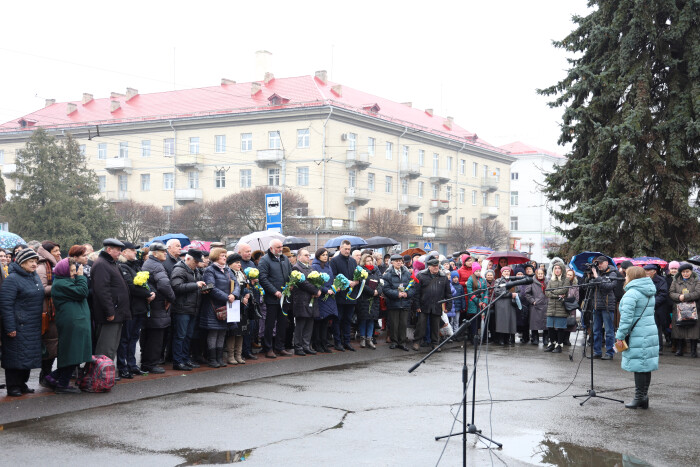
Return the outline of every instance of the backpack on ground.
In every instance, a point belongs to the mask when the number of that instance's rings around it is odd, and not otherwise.
[[[77,385],[82,391],[95,393],[108,392],[115,384],[115,366],[113,361],[108,357],[104,355],[93,355],[91,362],[86,363],[83,372],[83,376],[78,380]]]

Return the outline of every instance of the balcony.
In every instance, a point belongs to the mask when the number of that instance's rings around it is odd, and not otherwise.
[[[175,200],[179,203],[183,204],[189,202],[202,202],[202,189],[175,189]]]
[[[284,159],[284,149],[266,149],[264,150],[258,150],[256,157],[256,163],[261,167],[277,164]]]
[[[8,178],[13,178],[17,172],[17,169],[16,164],[3,164],[2,167],[2,175]]]
[[[355,168],[361,170],[368,168],[371,164],[368,153],[360,153],[355,150],[347,150],[346,157],[346,168]]]
[[[420,166],[402,163],[399,172],[399,177],[402,178],[416,179],[421,175],[421,171]]]
[[[430,205],[430,213],[434,215],[440,215],[449,212],[450,207],[449,206],[449,202],[445,200],[431,200]]]
[[[361,189],[354,187],[346,188],[344,199],[345,204],[348,205],[354,204],[360,206],[367,204],[370,200],[370,197],[366,189]]]
[[[401,195],[401,199],[399,203],[399,209],[402,211],[414,211],[418,210],[421,206],[421,199],[414,195]]]
[[[179,155],[175,156],[175,165],[178,169],[183,171],[196,170],[201,170],[201,166],[202,162],[198,154],[188,154],[186,155]]]
[[[442,184],[450,182],[450,175],[448,170],[444,169],[434,169],[430,178],[430,183],[435,184]]]
[[[482,191],[487,192],[492,192],[497,191],[498,187],[498,178],[494,176],[487,176],[482,178],[481,187]]]
[[[499,213],[498,208],[494,206],[486,206],[482,208],[481,217],[483,219],[493,219],[497,217]]]
[[[130,193],[127,191],[108,191],[104,193],[106,200],[112,203],[117,203],[131,200],[130,199]]]
[[[108,172],[113,173],[117,173],[122,172],[127,173],[131,173],[132,167],[132,163],[131,159],[127,158],[111,158],[106,160],[105,168]]]

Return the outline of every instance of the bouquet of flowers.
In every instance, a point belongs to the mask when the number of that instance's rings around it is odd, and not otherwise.
[[[290,279],[289,280],[282,289],[282,296],[280,300],[280,306],[282,307],[284,299],[290,297],[292,288],[302,282],[306,279],[304,274],[297,270],[293,270],[290,275]]]
[[[331,288],[336,294],[341,291],[349,288],[349,280],[342,274],[338,274],[335,278],[331,287]],[[330,295],[326,294],[322,300],[326,301]]]
[[[316,287],[321,288],[329,278],[328,274],[324,273],[320,273],[316,271],[312,271],[306,278],[306,280]],[[314,302],[314,297],[312,297],[308,306],[312,307]]]
[[[134,285],[145,288],[146,290],[150,291],[150,288],[148,284],[148,280],[150,275],[148,271],[141,271],[136,274],[133,280]],[[150,304],[151,303],[147,302],[147,317],[150,317]]]
[[[353,273],[353,281],[361,282],[361,286],[358,294],[355,299],[351,298],[350,295],[354,288],[350,287],[347,293],[348,299],[352,300],[356,300],[362,293],[365,283],[364,281],[368,278],[368,273],[362,266],[357,266]]]
[[[255,282],[253,285],[258,292],[259,292],[261,297],[264,297],[265,293],[264,289],[260,285],[256,280],[258,279],[259,275],[259,271],[257,268],[249,267],[244,269],[244,273],[251,283]]]

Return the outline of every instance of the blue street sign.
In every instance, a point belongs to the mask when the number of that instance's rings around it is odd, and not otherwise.
[[[282,233],[282,224],[280,223],[271,223],[273,224],[268,223],[267,226],[267,230],[271,230],[275,231],[279,233]]]
[[[427,251],[432,250],[432,242],[424,242],[424,246],[423,249]]]
[[[281,229],[282,219],[282,197],[281,193],[272,193],[265,195],[266,215],[266,222],[269,229],[272,224],[278,224]]]

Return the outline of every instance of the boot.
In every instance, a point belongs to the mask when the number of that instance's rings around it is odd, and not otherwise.
[[[217,360],[217,350],[213,348],[211,348],[207,350],[208,356],[208,366],[212,368],[218,368],[221,366],[220,365]]]
[[[531,342],[529,342],[533,345],[539,345],[539,334],[537,330],[533,330],[532,332],[531,330]]]
[[[648,390],[650,385],[651,377],[651,372],[643,373],[644,377],[643,384],[643,398],[639,406],[643,409],[648,409],[649,405],[648,394]]]
[[[223,357],[224,349],[225,348],[221,347],[216,349],[216,360],[220,367],[226,367],[227,365]]]
[[[693,358],[697,358],[697,348],[698,340],[694,339],[690,340],[690,357]]]
[[[627,408],[632,409],[636,409],[644,404],[644,387],[646,383],[646,377],[644,373],[634,372],[635,386],[635,396],[633,400],[629,403],[624,406]],[[648,405],[648,399],[646,403]]]
[[[675,356],[683,356],[683,351],[684,345],[685,343],[683,339],[677,339],[676,342],[676,346],[677,352],[676,350]]]
[[[553,352],[556,346],[555,340],[557,340],[553,337],[555,336],[555,332],[552,328],[547,332],[548,340],[549,342],[547,346],[544,350],[546,352]]]
[[[367,348],[375,350],[376,348],[376,346],[371,338],[367,338],[369,339],[366,339],[366,344]]]
[[[225,341],[227,356],[227,363],[232,365],[236,365],[238,363],[234,356],[235,356],[235,344],[236,336],[228,336]]]
[[[366,338],[364,337],[360,337],[360,348],[366,348]]]
[[[236,336],[235,338],[234,353],[234,360],[239,364],[244,364],[246,363],[242,356],[243,340],[243,336]]]

